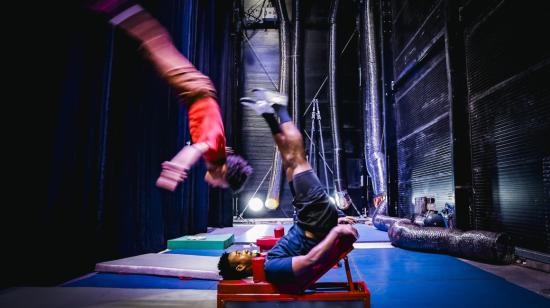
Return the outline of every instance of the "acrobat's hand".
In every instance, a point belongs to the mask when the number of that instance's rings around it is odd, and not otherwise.
[[[347,216],[343,217],[339,217],[338,220],[338,224],[355,224],[357,221],[354,217],[350,216]]]
[[[331,230],[331,232],[335,232],[339,236],[337,237],[352,236],[356,238],[354,239],[359,239],[359,235],[357,229],[352,226],[347,224],[342,224],[344,225],[338,225]]]
[[[159,177],[156,182],[156,186],[173,192],[177,187],[179,183],[184,181],[187,177],[188,173],[188,169],[183,166],[169,161],[166,161],[161,164],[163,169]]]

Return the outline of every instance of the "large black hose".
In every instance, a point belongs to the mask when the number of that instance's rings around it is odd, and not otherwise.
[[[400,218],[387,216],[387,202],[383,201],[376,209],[373,215],[372,221],[374,226],[379,230],[384,231],[388,231],[395,222],[402,220],[409,221],[411,221],[405,218]]]
[[[373,219],[373,224],[377,229],[388,232],[388,237],[393,245],[402,248],[414,250],[444,253],[458,257],[486,262],[502,264],[509,264],[513,261],[514,247],[512,240],[509,234],[503,232],[499,233],[478,230],[464,231],[439,227],[423,227],[413,223],[410,219],[385,216],[387,203],[383,202],[376,210]]]
[[[504,264],[509,264],[513,261],[514,247],[510,235],[506,233],[498,233],[478,230],[464,231],[439,227],[425,227],[414,224],[410,219],[391,217],[386,215],[387,209],[387,203],[383,202],[376,210],[373,216],[373,224],[377,229],[388,232],[388,237],[393,245],[402,248],[423,251],[445,253],[458,257],[486,262]]]
[[[332,131],[333,151],[333,163],[334,167],[333,174],[333,181],[335,186],[337,203],[339,208],[345,210],[351,205],[351,200],[347,191],[347,183],[344,165],[344,151],[341,144],[340,135],[340,127],[337,104],[337,30],[337,17],[339,5],[339,0],[332,0],[329,22],[330,26],[329,41],[329,71],[328,75],[329,99],[330,114]]]
[[[388,229],[388,235],[392,244],[398,247],[415,250],[445,253],[458,257],[494,263],[505,264],[509,264],[513,261],[514,247],[510,235],[506,233],[498,233],[478,230],[464,231],[456,229],[450,229],[438,227],[423,227],[413,224],[409,219],[399,219]]]
[[[364,124],[365,158],[367,170],[372,180],[374,196],[384,197],[387,192],[385,155],[383,151],[382,139],[383,131],[382,119],[380,111],[380,105],[379,64],[379,58],[377,52],[372,0],[365,0],[361,3],[360,10],[360,57],[362,98],[364,107]]]

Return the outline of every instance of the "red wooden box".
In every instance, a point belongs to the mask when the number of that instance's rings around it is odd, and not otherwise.
[[[218,285],[217,308],[244,307],[324,307],[333,307],[337,306],[349,308],[356,307],[370,307],[370,292],[363,281],[353,282],[349,265],[347,255],[353,248],[353,241],[344,240],[336,242],[338,248],[333,251],[330,257],[330,261],[318,268],[316,273],[306,280],[286,285],[276,285],[265,281],[265,274],[263,270],[264,257],[253,258],[253,279],[233,280],[222,280]],[[348,282],[330,282],[316,283],[317,280],[336,264],[343,257]]]
[[[278,307],[304,307],[311,306],[318,307],[322,306],[331,307],[339,306],[348,308],[357,307],[370,308],[370,292],[363,281],[353,282],[353,291],[351,291],[348,282],[335,282],[315,283],[307,290],[302,294],[295,294],[281,293],[273,284],[265,282],[254,283],[252,280],[226,280],[219,283],[218,288],[217,304],[218,308],[227,307],[271,307],[275,305]],[[324,302],[327,305],[319,305]]]

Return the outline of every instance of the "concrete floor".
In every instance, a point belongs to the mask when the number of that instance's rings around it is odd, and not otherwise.
[[[514,284],[546,297],[546,298],[550,299],[550,273],[545,272],[533,269],[523,266],[515,264],[509,265],[497,265],[487,264],[469,260],[461,259],[463,261],[500,277]]]

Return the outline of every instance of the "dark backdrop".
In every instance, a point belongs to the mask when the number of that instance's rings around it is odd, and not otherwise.
[[[203,179],[205,167],[201,164],[193,169],[188,180],[174,194],[160,190],[153,185],[160,172],[160,162],[171,158],[189,139],[186,111],[149,63],[144,60],[136,42],[109,27],[105,20],[85,10],[81,4],[56,2],[31,8],[33,13],[12,28],[18,39],[10,44],[11,49],[22,55],[17,76],[22,78],[15,100],[18,106],[16,124],[8,134],[16,136],[12,149],[14,173],[9,172],[12,186],[6,199],[16,200],[7,208],[3,224],[8,275],[3,278],[3,286],[26,285],[52,285],[91,271],[98,261],[163,250],[167,239],[205,231],[208,225],[227,226],[232,224],[231,197],[228,193],[208,188]],[[233,81],[232,1],[147,1],[143,3],[170,31],[178,47],[201,70],[212,78],[218,90],[229,144],[233,141],[232,108],[235,93]]]

